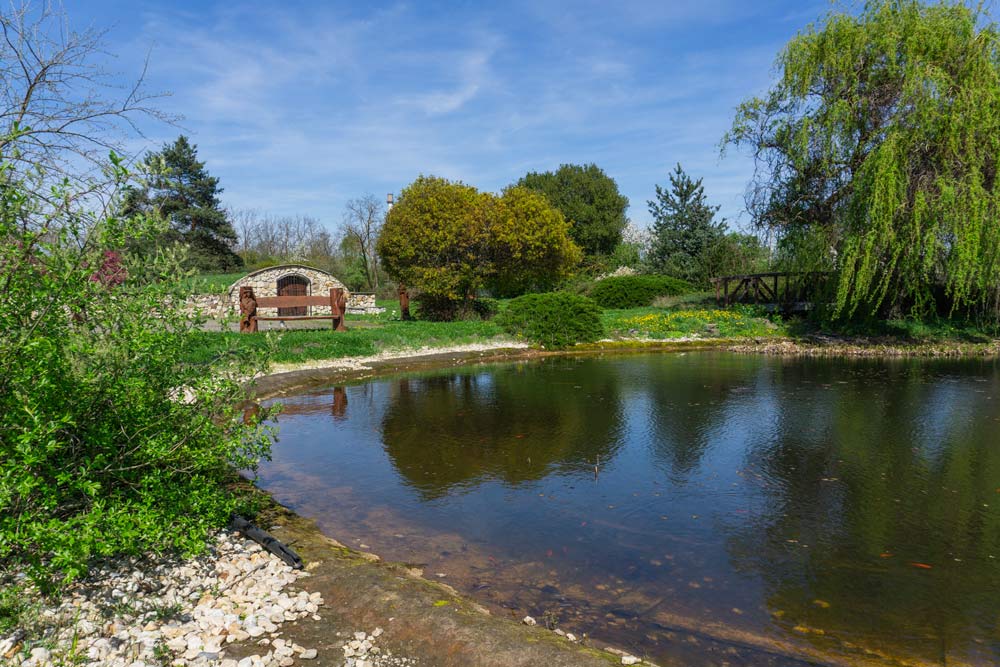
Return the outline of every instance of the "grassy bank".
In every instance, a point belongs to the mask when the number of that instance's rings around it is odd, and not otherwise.
[[[386,350],[447,346],[474,343],[488,343],[506,339],[498,325],[488,321],[426,322],[419,321],[403,322],[398,320],[376,321],[374,317],[358,327],[359,317],[348,321],[349,332],[333,334],[329,329],[276,331],[249,335],[232,332],[200,332],[197,336],[197,343],[186,351],[186,359],[193,363],[207,363],[221,355],[233,354],[272,347],[271,361],[277,364],[290,364],[337,358],[371,356]]]
[[[872,350],[967,349],[980,353],[981,347],[995,345],[1000,332],[971,323],[946,320],[915,321],[897,320],[845,325],[837,327],[822,326],[808,319],[788,319],[765,312],[761,307],[737,306],[721,309],[702,299],[679,299],[663,306],[603,311],[601,316],[606,338],[615,341],[632,342],[701,339],[725,339],[730,344],[744,340],[751,345],[766,345],[783,341],[813,346],[819,341],[829,348],[868,348]],[[494,321],[458,321],[452,322],[400,321],[396,301],[379,302],[387,311],[380,314],[348,317],[349,332],[334,335],[327,329],[275,331],[254,335],[246,335],[233,332],[201,332],[185,356],[191,363],[206,363],[222,355],[239,354],[270,347],[274,364],[297,364],[350,357],[369,357],[385,351],[446,347],[478,343],[499,346],[510,339]]]
[[[271,347],[271,360],[276,364],[293,364],[341,358],[374,356],[382,351],[456,346],[475,343],[501,345],[510,339],[495,321],[457,321],[453,322],[399,321],[398,303],[379,303],[388,310],[381,314],[348,316],[348,333],[332,334],[328,329],[273,331],[252,335],[229,332],[199,332],[196,344],[188,349],[185,356],[191,363],[207,363],[222,355],[239,354]],[[787,327],[778,319],[769,319],[760,311],[744,308],[724,310],[684,305],[665,308],[651,307],[604,311],[601,319],[607,337],[613,340],[668,340],[682,338],[777,338],[787,335]]]
[[[786,336],[789,332],[786,324],[777,316],[768,317],[761,309],[742,307],[723,309],[711,307],[696,306],[692,307],[657,308],[653,307],[605,311],[602,320],[608,334],[613,338],[663,340],[694,337],[715,338],[753,338]]]

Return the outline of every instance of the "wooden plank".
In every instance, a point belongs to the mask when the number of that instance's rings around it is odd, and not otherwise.
[[[330,306],[330,301],[329,296],[281,296],[279,297],[257,297],[256,301],[258,308],[290,307],[313,306]]]
[[[319,315],[317,316],[257,316],[256,320],[278,320],[282,321],[303,320],[331,320],[335,318],[330,315]]]

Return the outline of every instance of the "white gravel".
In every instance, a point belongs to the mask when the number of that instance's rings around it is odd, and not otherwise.
[[[420,663],[410,658],[395,655],[390,651],[382,649],[375,644],[383,632],[382,628],[375,628],[371,633],[355,632],[351,638],[344,642],[342,649],[345,660],[344,667],[402,667],[415,666]]]
[[[227,667],[288,667],[315,658],[318,652],[279,638],[283,623],[311,617],[318,620],[323,600],[319,593],[292,590],[291,585],[309,573],[294,570],[256,544],[230,532],[221,532],[204,555],[184,561],[124,560],[91,573],[88,578],[73,585],[57,604],[42,608],[30,634],[22,644],[19,632],[0,639],[0,664],[24,667],[65,664],[80,664],[120,667],[215,665]],[[261,649],[256,654],[238,660],[227,657],[227,645],[251,640]]]
[[[373,356],[357,357],[349,357],[325,360],[315,360],[301,363],[273,364],[268,374],[274,374],[299,370],[330,369],[349,370],[353,371],[370,369],[370,363],[398,359],[418,359],[425,356],[452,353],[485,352],[506,349],[526,349],[530,346],[524,342],[511,339],[496,339],[487,343],[478,343],[437,347],[423,346],[425,347],[383,351]]]

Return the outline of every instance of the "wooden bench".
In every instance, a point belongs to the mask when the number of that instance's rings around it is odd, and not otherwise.
[[[346,299],[345,290],[340,288],[331,288],[328,296],[293,296],[255,297],[252,287],[240,287],[239,299],[241,312],[240,333],[252,333],[258,331],[258,321],[265,320],[314,320],[331,319],[333,331],[347,331],[344,321],[346,310]],[[257,308],[290,308],[327,305],[330,309],[330,315],[281,315],[264,317],[257,315]]]

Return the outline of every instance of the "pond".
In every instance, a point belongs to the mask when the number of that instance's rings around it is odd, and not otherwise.
[[[413,565],[502,612],[604,640],[664,664],[709,665],[991,665],[1000,663],[1000,362],[983,361],[791,359],[708,352],[552,359],[439,371],[332,387],[281,400],[280,439],[258,483],[343,543]]]

